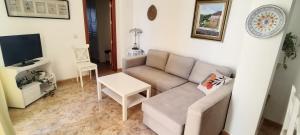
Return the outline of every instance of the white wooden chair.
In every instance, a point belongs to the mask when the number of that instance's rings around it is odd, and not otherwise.
[[[296,90],[294,86],[293,85],[292,90],[290,96],[290,97],[287,110],[285,117],[285,118],[282,129],[280,135],[300,135],[300,126],[299,111],[300,103],[299,98],[294,94],[296,94]]]
[[[98,73],[97,64],[91,62],[90,60],[89,49],[88,51],[89,45],[84,45],[86,46],[73,46],[73,50],[75,55],[76,64],[77,68],[77,83],[78,81],[78,77],[80,77],[80,82],[82,89],[83,87],[83,81],[82,76],[83,72],[85,72],[89,71],[90,79],[92,79],[91,71],[95,70],[96,81],[98,77]]]

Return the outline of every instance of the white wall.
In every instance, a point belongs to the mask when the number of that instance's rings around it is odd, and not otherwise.
[[[296,90],[296,95],[297,95],[299,99],[300,97],[300,70],[299,69],[300,65],[300,61],[298,61],[298,69],[295,73],[295,78],[293,82],[293,84],[295,85],[297,92]]]
[[[286,70],[279,64],[275,73],[274,79],[270,90],[270,97],[266,105],[264,113],[264,118],[271,120],[280,124],[283,124],[283,122],[288,102],[291,89],[295,79],[296,74],[294,73],[299,70],[300,64],[300,59],[298,56],[295,60],[289,61],[287,62],[288,66],[288,69]],[[291,32],[295,34],[300,38],[300,26],[299,28],[300,20],[300,0],[296,0],[295,7],[292,14],[291,19],[288,24],[288,28],[287,32]],[[277,62],[282,63],[282,59]],[[298,46],[297,50],[300,51]],[[297,88],[300,89],[300,87]]]
[[[276,64],[278,54],[282,44],[283,38],[286,33],[282,32],[280,34],[271,38],[267,39],[259,39],[252,37],[246,33],[244,33],[242,54],[240,60],[240,64],[237,71],[236,81],[234,86],[230,108],[226,125],[226,129],[230,134],[235,135],[252,135],[256,134],[256,130],[259,123],[262,112],[267,94],[272,80],[274,71]],[[252,3],[248,5],[253,9],[259,6],[267,4],[272,4],[277,5],[285,9],[286,13],[289,13],[293,0],[287,0],[283,1],[279,0],[252,0]]]
[[[0,1],[0,36],[20,34],[40,33],[42,40],[44,55],[48,57],[52,62],[53,68],[58,80],[62,80],[72,78],[76,76],[76,71],[72,49],[71,50],[72,45],[85,44],[85,34],[84,29],[83,8],[81,0],[69,0],[70,8],[71,20],[49,19],[27,18],[7,17],[4,1]],[[120,0],[116,0],[117,12],[116,10],[117,28],[117,40],[118,44],[117,49],[118,68],[121,68],[122,64],[122,57],[125,56],[126,52],[123,48],[129,44],[129,38],[130,36],[128,32],[132,25],[132,0],[124,1]],[[2,59],[0,57],[0,62]]]
[[[294,73],[291,72],[290,65],[288,70],[282,69],[284,68],[280,65],[278,65],[275,74],[274,79],[271,86],[269,96],[270,94],[270,96],[266,103],[266,108],[265,106],[263,117],[279,124],[283,124],[283,122],[290,92],[293,81],[292,77]]]
[[[70,8],[71,20],[49,19],[25,18],[11,17],[7,17],[6,9],[4,1],[0,1],[0,36],[20,34],[40,33],[42,40],[44,55],[52,61],[53,69],[57,76],[58,80],[64,79],[71,78],[75,76],[75,71],[73,59],[73,54],[71,48],[72,45],[81,44],[85,44],[84,26],[83,17],[82,0],[70,0]]]
[[[122,58],[126,56],[127,52],[127,49],[131,42],[129,31],[133,26],[133,0],[117,0],[117,16],[116,14],[117,22],[117,48],[118,68],[122,68]]]
[[[224,42],[211,41],[191,38],[191,34],[194,11],[195,0],[147,0],[149,1],[134,0],[134,26],[142,29],[144,32],[141,36],[141,48],[146,50],[151,49],[158,49],[165,50],[187,56],[192,56],[211,63],[228,66],[234,69],[237,67],[242,45],[241,42],[244,31],[245,33],[244,24],[248,7],[250,1],[240,0],[233,0],[232,7],[230,13],[227,27]],[[158,15],[156,19],[152,22],[147,19],[147,12],[148,8],[152,3],[157,7]],[[128,47],[132,47],[131,43]]]

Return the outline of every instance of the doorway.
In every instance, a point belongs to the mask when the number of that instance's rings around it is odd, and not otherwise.
[[[89,48],[91,60],[93,63],[97,63],[99,70],[99,72],[104,71],[117,71],[117,52],[116,48],[117,44],[116,43],[116,27],[115,0],[83,0],[83,9],[84,15],[86,43],[90,46]]]

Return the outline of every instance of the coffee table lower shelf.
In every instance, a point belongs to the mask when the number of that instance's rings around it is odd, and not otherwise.
[[[147,99],[147,98],[139,94],[137,94],[127,97],[127,108],[129,108],[141,103]],[[107,88],[103,88],[102,91],[104,93],[116,101],[120,104],[122,105],[122,97],[116,93],[111,90]]]

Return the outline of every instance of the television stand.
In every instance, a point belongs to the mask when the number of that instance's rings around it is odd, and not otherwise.
[[[18,66],[18,67],[22,67],[32,65],[35,63],[33,62],[23,62],[19,65]]]
[[[20,65],[16,65],[19,67],[23,67],[35,64],[35,62],[41,61],[37,59],[34,60],[31,60],[22,62]]]
[[[5,93],[7,97],[7,102],[9,107],[20,108],[24,108],[35,101],[44,96],[50,94],[57,88],[55,75],[52,70],[51,66],[51,62],[46,58],[40,58],[35,62],[30,62],[34,64],[21,67],[22,66],[16,66],[0,67],[0,79],[2,83]],[[31,77],[32,73],[37,72],[37,71],[41,71],[46,73],[45,77],[40,79],[40,80],[36,80],[36,79],[28,81],[28,83],[23,83],[25,84],[20,85],[20,80],[24,80],[25,77],[27,79]],[[45,79],[45,81],[41,80]]]

